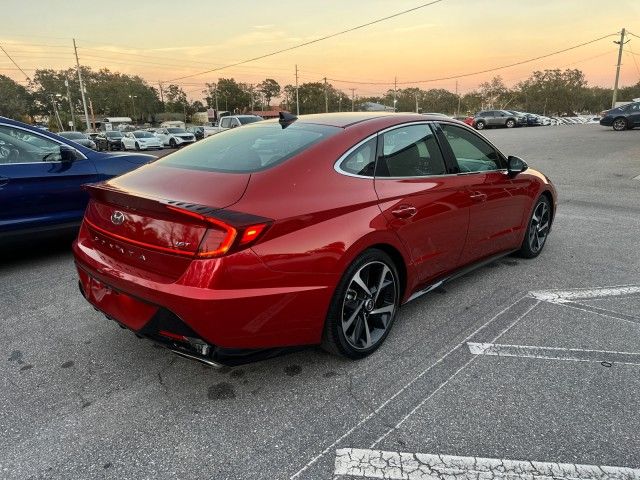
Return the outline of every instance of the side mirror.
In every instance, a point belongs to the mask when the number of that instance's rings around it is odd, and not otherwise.
[[[74,161],[77,157],[76,156],[76,150],[73,148],[69,146],[65,145],[61,145],[60,148],[60,156],[61,162],[66,162],[70,163]]]
[[[507,168],[509,176],[514,177],[519,174],[527,170],[528,166],[526,162],[520,158],[516,156],[509,156],[507,160]]]

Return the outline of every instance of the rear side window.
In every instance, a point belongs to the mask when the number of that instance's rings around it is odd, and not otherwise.
[[[340,164],[340,169],[346,172],[357,175],[374,177],[375,167],[375,156],[377,139],[375,137],[365,142],[350,153],[347,156]]]
[[[429,126],[425,124],[420,124],[401,127],[382,134],[382,148],[377,165],[376,176],[383,177],[419,177],[445,174],[446,170],[442,155],[434,135]]]
[[[231,172],[252,172],[264,169],[286,160],[300,153],[311,146],[341,131],[338,127],[311,124],[295,123],[283,129],[278,122],[257,122],[242,128],[228,130],[212,136],[185,149],[181,150],[155,162],[162,165],[197,170]]]

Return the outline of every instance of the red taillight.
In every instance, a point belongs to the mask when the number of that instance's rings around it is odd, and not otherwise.
[[[256,241],[264,232],[271,222],[254,224],[247,227],[241,226],[233,226],[223,221],[181,208],[173,206],[167,206],[168,209],[198,219],[209,226],[198,248],[197,257],[202,258],[211,258],[221,256],[227,253],[236,243],[236,238],[240,237],[237,246],[245,247]],[[261,217],[252,217],[255,219],[260,218]]]
[[[224,255],[231,247],[237,235],[236,229],[221,222],[215,222],[215,226],[209,228],[200,244],[197,255],[198,257],[209,258]]]
[[[240,245],[246,245],[256,240],[266,228],[269,224],[263,223],[264,224],[259,224],[251,226],[246,228],[240,240]]]

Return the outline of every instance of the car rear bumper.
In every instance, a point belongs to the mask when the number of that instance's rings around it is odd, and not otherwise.
[[[262,349],[319,343],[326,313],[338,276],[330,275],[296,274],[275,272],[267,268],[250,249],[222,258],[206,260],[194,260],[176,282],[164,280],[153,274],[146,274],[92,247],[82,231],[73,248],[82,293],[93,306],[121,324],[139,334],[149,336],[148,329],[154,318],[162,312],[166,312],[193,331],[196,337],[217,349]],[[220,288],[225,282],[225,274],[228,278],[228,288]]]

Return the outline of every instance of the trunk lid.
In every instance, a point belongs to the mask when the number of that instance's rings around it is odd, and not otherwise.
[[[196,255],[204,237],[223,240],[226,234],[222,228],[218,235],[217,226],[206,218],[215,212],[236,203],[243,195],[250,177],[250,174],[229,174],[188,170],[154,166],[151,168],[144,168],[101,184],[89,185],[85,187],[92,197],[85,214],[85,224],[90,234],[90,241],[93,247],[108,255],[118,263],[123,263],[175,279],[181,274]]]

